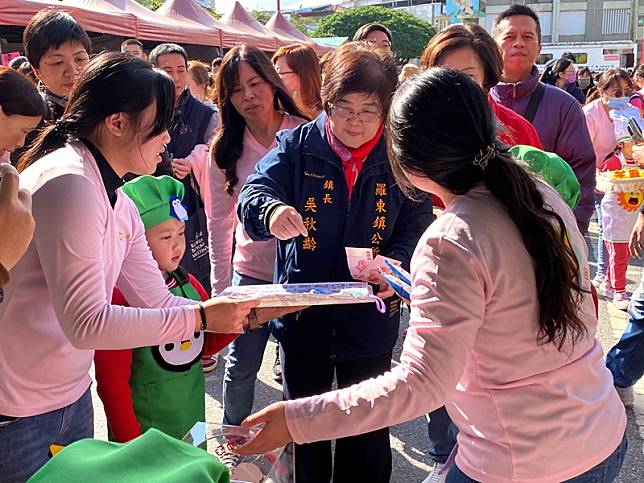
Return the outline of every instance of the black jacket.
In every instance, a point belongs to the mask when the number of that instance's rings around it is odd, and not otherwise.
[[[387,157],[384,136],[380,139],[365,161],[350,200],[342,164],[326,141],[325,124],[326,114],[322,113],[316,120],[294,129],[278,133],[278,146],[264,157],[241,191],[238,204],[238,214],[249,236],[257,241],[272,238],[266,227],[266,215],[277,202],[294,206],[309,224],[309,236],[278,242],[275,275],[276,283],[352,281],[346,260],[345,247],[368,247],[381,254],[399,260],[407,268],[419,238],[434,218],[430,197],[425,197],[422,202],[414,202],[405,197],[395,183]],[[399,299],[390,298],[385,314],[378,313],[374,304],[313,307],[273,322],[273,333],[287,351],[295,351],[307,355],[344,361],[380,355],[392,349],[397,339],[399,323]]]

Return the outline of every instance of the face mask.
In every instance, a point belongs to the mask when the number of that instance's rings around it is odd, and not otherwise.
[[[569,84],[574,84],[576,81],[577,80],[576,75],[575,73],[571,73],[566,76],[566,82]]]
[[[609,99],[607,105],[610,109],[620,109],[625,107],[628,103],[629,98],[627,97],[616,98],[614,97],[609,97]]]
[[[580,79],[578,81],[579,86],[582,90],[588,88],[590,85],[590,79],[584,78]]]

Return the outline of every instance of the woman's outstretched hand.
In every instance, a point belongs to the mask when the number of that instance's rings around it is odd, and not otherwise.
[[[286,422],[285,413],[286,402],[279,402],[271,405],[247,418],[242,422],[242,426],[248,428],[264,424],[260,431],[247,443],[235,449],[235,451],[242,455],[263,454],[281,447],[292,441]]]
[[[206,331],[219,333],[242,334],[247,323],[247,318],[251,310],[259,305],[259,299],[235,299],[227,297],[215,297],[203,302],[206,315]],[[199,315],[197,321],[199,325],[201,320]]]

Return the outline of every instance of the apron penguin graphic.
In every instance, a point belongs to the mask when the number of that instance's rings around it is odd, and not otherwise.
[[[205,380],[200,362],[204,341],[204,333],[196,332],[189,340],[177,341],[157,346],[137,348],[133,351],[130,384],[133,406],[143,433],[152,426],[176,438],[182,438],[196,422],[204,420],[205,414]],[[183,272],[171,272],[168,286],[170,291],[175,295],[195,300],[202,300]]]

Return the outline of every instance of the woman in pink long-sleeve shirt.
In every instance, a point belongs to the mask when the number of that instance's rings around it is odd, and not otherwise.
[[[601,346],[595,337],[597,321],[592,303],[585,241],[576,226],[574,215],[552,188],[528,175],[495,140],[495,122],[484,94],[467,76],[452,70],[431,69],[407,83],[397,93],[390,112],[389,137],[392,164],[400,183],[439,195],[447,204],[446,213],[429,227],[417,246],[412,262],[411,318],[400,365],[383,376],[318,396],[278,403],[247,419],[244,425],[267,423],[256,438],[242,452],[261,451],[293,440],[300,444],[358,434],[415,418],[444,404],[459,429],[456,463],[447,474],[447,482],[498,482],[613,481],[621,465],[625,450],[625,412],[603,362]]]
[[[252,241],[238,222],[236,206],[239,193],[248,176],[254,172],[256,164],[276,145],[276,133],[281,130],[294,128],[305,121],[272,65],[268,56],[260,50],[243,44],[230,50],[223,59],[217,81],[217,101],[220,112],[220,125],[212,146],[212,161],[209,171],[211,205],[207,212],[211,262],[211,284],[214,296],[230,285],[242,285],[272,283],[276,250],[275,241]],[[270,333],[269,326],[241,336],[230,344],[225,371],[223,391],[224,423],[237,425],[252,412],[256,377]]]
[[[21,184],[31,192],[36,229],[33,240],[20,262],[13,268],[0,309],[0,478],[4,482],[23,482],[47,461],[50,444],[65,445],[93,434],[89,371],[95,349],[123,349],[189,339],[194,332],[205,330],[224,333],[243,332],[243,320],[257,301],[236,302],[228,299],[211,300],[198,307],[195,302],[171,295],[149,250],[143,225],[134,204],[118,190],[124,173],[152,174],[168,139],[167,126],[171,121],[174,99],[172,79],[146,62],[124,54],[103,54],[92,61],[72,91],[64,116],[54,125],[47,126],[21,163]],[[116,285],[132,304],[131,308],[110,305],[112,289]],[[257,310],[259,322],[280,315]]]

